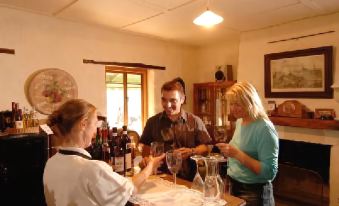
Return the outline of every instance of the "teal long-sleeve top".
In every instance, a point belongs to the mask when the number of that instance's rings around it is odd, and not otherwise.
[[[233,158],[228,158],[228,167],[227,174],[234,179],[240,182],[249,184],[258,183],[263,183],[268,182],[273,180],[278,170],[279,137],[276,131],[272,122],[263,119],[259,119],[252,122],[246,125],[242,125],[242,119],[238,119],[236,123],[236,128],[232,139],[229,144],[241,150],[256,160],[260,161],[261,166],[261,170],[259,174],[256,174],[242,164],[237,160]]]

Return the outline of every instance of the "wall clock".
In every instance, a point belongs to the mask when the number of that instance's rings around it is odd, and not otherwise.
[[[27,88],[27,93],[28,99],[31,105],[39,112],[46,115],[50,114],[62,104],[68,100],[71,99],[77,98],[78,94],[78,91],[76,83],[74,79],[70,74],[63,70],[54,68],[46,69],[40,70],[34,73],[28,83]]]

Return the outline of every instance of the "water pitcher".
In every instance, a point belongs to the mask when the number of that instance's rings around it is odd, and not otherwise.
[[[206,157],[205,159],[204,157],[206,169],[206,174],[203,194],[204,192],[204,199],[206,203],[211,202],[215,202],[214,203],[218,202],[222,204],[222,202],[226,202],[222,199],[224,192],[224,184],[222,180],[217,171],[218,161],[216,158],[212,157]]]

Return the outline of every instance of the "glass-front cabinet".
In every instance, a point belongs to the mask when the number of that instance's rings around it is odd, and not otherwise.
[[[234,126],[234,119],[229,114],[229,110],[227,102],[226,95],[227,89],[231,87],[236,81],[225,81],[223,82],[218,82],[198,83],[194,84],[194,101],[193,108],[194,114],[200,117],[204,123],[209,133],[213,139],[214,143],[219,142],[229,142],[233,134]]]

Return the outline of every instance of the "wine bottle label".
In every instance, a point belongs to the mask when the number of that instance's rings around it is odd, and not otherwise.
[[[132,147],[132,143],[127,143],[126,146],[126,150],[130,149]]]
[[[19,129],[23,129],[23,121],[19,120],[21,121],[15,121],[15,128]]]
[[[124,158],[122,157],[115,157],[115,171],[118,172],[124,172]]]
[[[126,169],[131,169],[131,165],[133,164],[131,164],[132,158],[131,157],[131,153],[127,153],[125,154],[126,164]]]

